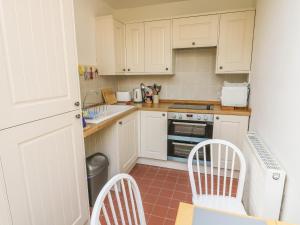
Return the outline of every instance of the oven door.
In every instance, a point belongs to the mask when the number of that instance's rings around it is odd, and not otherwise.
[[[180,140],[175,138],[172,138],[172,135],[168,140],[168,159],[170,160],[174,160],[178,161],[178,159],[187,159],[189,155],[192,150],[201,140],[196,141],[192,139],[191,140],[187,139]],[[209,161],[210,161],[210,146],[207,146],[206,149],[206,160]],[[204,153],[203,151],[199,151],[199,160],[203,160],[204,158]]]
[[[172,120],[168,120],[168,133],[169,135],[182,136],[190,137],[207,138],[209,139],[213,137],[212,136],[213,124],[210,122],[187,121]]]

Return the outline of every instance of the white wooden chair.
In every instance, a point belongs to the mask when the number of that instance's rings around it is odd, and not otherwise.
[[[246,169],[246,165],[244,157],[240,149],[231,143],[223,140],[211,139],[200,143],[195,146],[190,153],[188,161],[189,176],[192,190],[193,204],[198,206],[240,214],[246,215],[244,207],[242,203],[242,199]]]
[[[139,189],[137,184],[135,180],[130,175],[126,174],[119,174],[110,179],[107,183],[102,189],[99,194],[94,205],[91,218],[91,225],[142,225],[146,225],[146,223],[142,201]]]

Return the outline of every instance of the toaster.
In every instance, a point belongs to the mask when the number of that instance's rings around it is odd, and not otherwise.
[[[249,88],[249,84],[247,83],[234,83],[224,82],[224,86],[222,87],[222,91],[221,102],[222,106],[239,107],[247,107],[248,103]]]

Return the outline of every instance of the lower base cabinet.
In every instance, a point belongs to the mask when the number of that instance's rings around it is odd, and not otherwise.
[[[147,111],[141,111],[141,145],[140,156],[147,158],[163,160],[167,160],[167,128],[168,124],[167,119],[167,112]]]
[[[241,151],[242,149],[243,141],[248,129],[249,116],[243,116],[221,115],[215,115],[214,118],[214,125],[213,138],[216,139],[220,139],[228,141],[232,143],[237,146]],[[217,166],[218,162],[218,151],[213,151],[214,155],[213,156],[213,163],[216,167]],[[221,156],[221,164],[220,164],[222,168],[225,168],[225,153],[224,150]],[[232,166],[233,161],[232,163],[233,156],[232,154],[228,154],[227,159],[227,164],[231,166]],[[235,170],[239,169],[240,162],[237,160],[235,160],[234,165]]]
[[[10,217],[14,225],[85,225],[89,220],[89,212],[85,162],[85,156],[83,140],[81,120],[75,117],[81,111],[76,111],[30,123],[0,131],[0,141],[1,145],[0,150],[0,224],[7,225],[11,224]],[[7,212],[7,202],[9,202],[9,208],[10,212]],[[6,196],[2,195],[5,188]]]
[[[139,137],[138,133],[139,123],[138,116],[138,112],[136,112],[132,114],[119,121],[118,122],[117,127],[118,125],[117,131],[118,129],[118,141],[119,163],[119,168],[120,172],[125,173],[129,173],[130,171],[134,166],[136,162],[138,155],[138,146],[139,140],[138,142]]]

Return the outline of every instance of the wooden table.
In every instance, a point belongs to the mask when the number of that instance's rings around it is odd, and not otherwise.
[[[185,203],[180,203],[178,211],[175,225],[193,225],[193,215],[195,206]],[[281,222],[273,221],[269,220],[271,221],[264,221],[268,224],[266,225],[288,225],[288,224]],[[231,215],[234,216],[239,216],[237,215]],[[201,225],[200,223],[199,225]]]

